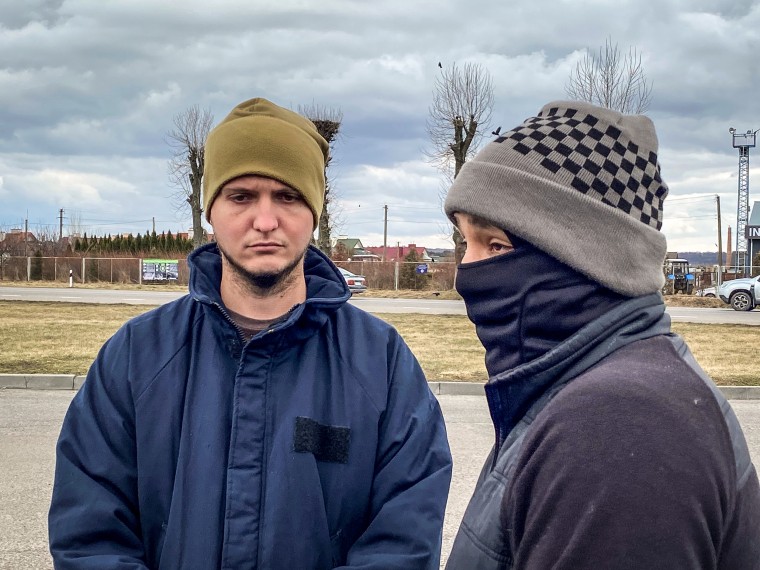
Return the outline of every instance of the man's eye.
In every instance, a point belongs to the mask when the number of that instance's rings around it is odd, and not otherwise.
[[[493,242],[490,246],[491,250],[495,253],[505,253],[512,250],[513,249],[509,246],[505,244],[497,242]]]

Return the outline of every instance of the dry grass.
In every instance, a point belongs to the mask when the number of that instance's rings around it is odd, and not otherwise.
[[[447,381],[485,381],[487,376],[484,364],[485,351],[477,338],[474,327],[467,317],[459,315],[394,314],[377,314],[397,329],[417,357],[427,376],[430,380]]]
[[[126,320],[151,309],[145,306],[9,301],[0,301],[0,373],[55,373],[84,374],[101,346]],[[379,316],[391,324],[402,334],[431,380],[485,381],[484,351],[475,334],[474,327],[464,315],[383,314]],[[760,344],[760,327],[733,325],[715,325],[675,323],[673,329],[684,336],[699,362],[719,385],[759,385],[755,356],[751,348]]]
[[[725,308],[729,306],[717,298],[712,298],[681,295],[670,295],[664,296],[665,304],[668,306],[681,307],[690,307]]]
[[[718,385],[730,385],[745,386],[760,385],[760,375],[753,347],[760,346],[760,327],[736,325],[706,325],[690,323],[673,323],[673,330],[683,336],[699,363]]]
[[[69,303],[0,301],[0,344],[3,348],[0,358],[0,373],[52,373],[81,374],[86,372],[102,344],[128,319],[145,311],[151,307],[123,305],[93,305]]]

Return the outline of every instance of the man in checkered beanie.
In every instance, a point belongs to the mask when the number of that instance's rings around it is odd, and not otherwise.
[[[651,119],[627,115],[581,102],[560,101],[545,105],[539,114],[491,142],[461,170],[447,196],[445,210],[463,236],[467,249],[457,273],[457,286],[484,347],[489,378],[485,390],[497,435],[448,559],[447,569],[643,568],[760,569],[760,488],[741,428],[729,404],[694,359],[684,341],[672,332],[661,294],[666,241],[660,231],[667,188],[660,175],[657,137]]]

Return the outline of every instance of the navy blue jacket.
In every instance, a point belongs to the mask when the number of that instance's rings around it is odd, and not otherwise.
[[[214,243],[196,250],[188,259],[191,269],[190,294],[129,321],[104,345],[67,414],[57,447],[56,475],[49,518],[50,549],[58,569],[325,569],[329,568],[438,569],[442,523],[451,473],[451,459],[441,412],[414,357],[392,326],[346,303],[350,293],[334,265],[313,248],[306,256],[307,300],[296,307],[285,321],[243,343],[219,297],[221,263]]]

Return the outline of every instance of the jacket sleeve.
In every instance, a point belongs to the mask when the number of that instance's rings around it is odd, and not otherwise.
[[[444,514],[451,478],[452,462],[443,417],[438,402],[431,392],[419,364],[404,343],[399,339],[392,366],[387,407],[381,421],[368,527],[348,552],[346,564],[343,569],[381,569],[438,570],[440,563],[442,530]]]
[[[128,570],[146,569],[138,517],[134,409],[131,392],[125,377],[126,371],[125,359],[118,356],[119,335],[124,342],[123,333],[118,333],[101,350],[89,372],[85,383],[74,398],[66,415],[57,445],[55,476],[49,519],[49,540],[55,568],[61,570],[113,569]]]

